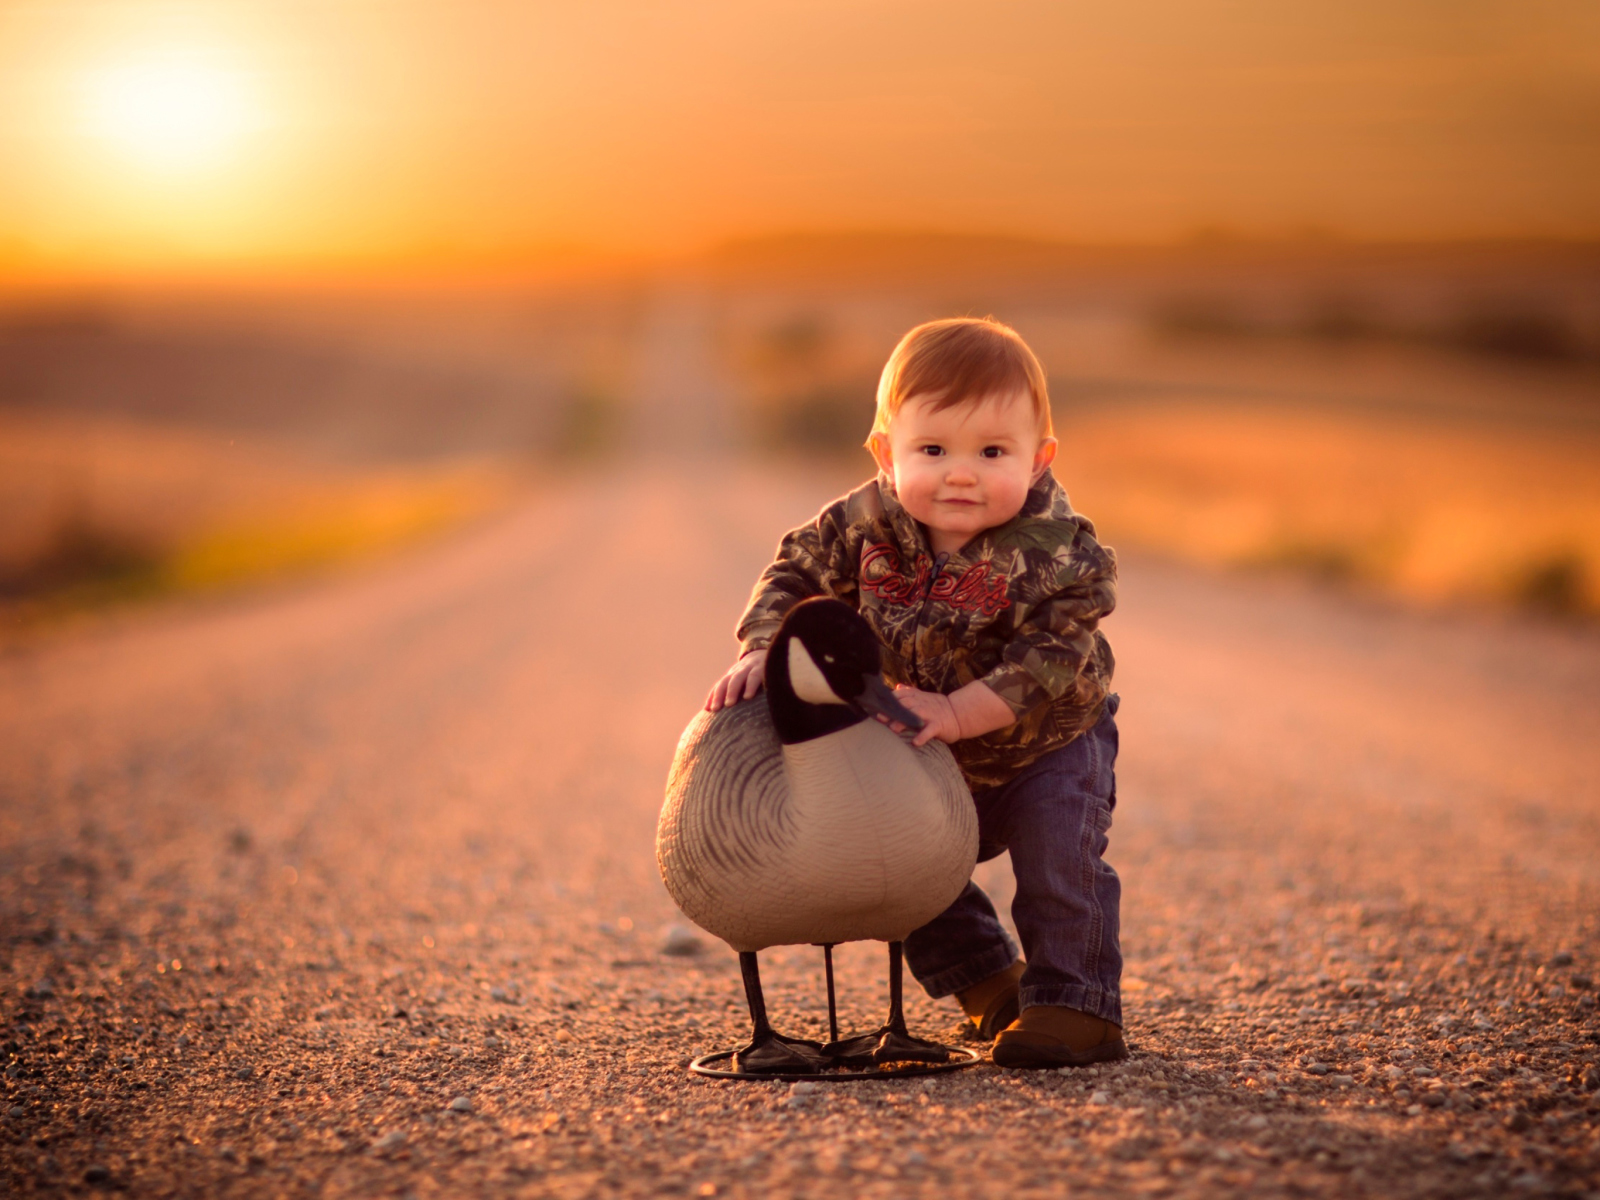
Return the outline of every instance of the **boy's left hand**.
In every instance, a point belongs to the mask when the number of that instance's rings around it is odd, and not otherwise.
[[[936,738],[949,744],[961,739],[960,722],[949,696],[901,685],[895,688],[895,699],[925,721],[924,727],[913,737],[913,746],[921,746]],[[895,732],[905,732],[907,727],[898,722],[888,722]]]
[[[927,723],[913,738],[913,746],[921,746],[936,738],[947,743],[981,735],[1012,724],[1016,718],[1009,705],[980,681],[975,681],[946,696],[902,685],[895,688],[895,698]],[[906,727],[896,722],[890,722],[895,732],[903,732]]]

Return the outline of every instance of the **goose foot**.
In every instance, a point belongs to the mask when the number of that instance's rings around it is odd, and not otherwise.
[[[905,1032],[887,1025],[878,1030],[833,1042],[822,1047],[822,1053],[830,1057],[837,1065],[857,1068],[899,1062],[945,1063],[950,1060],[950,1051],[942,1044],[914,1037]]]
[[[751,1043],[734,1053],[733,1066],[737,1070],[755,1074],[816,1073],[831,1065],[830,1060],[820,1043],[803,1039],[788,1038],[769,1030],[754,1037]]]

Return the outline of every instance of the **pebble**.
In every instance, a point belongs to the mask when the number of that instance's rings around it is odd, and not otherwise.
[[[473,1111],[473,1105],[471,1100],[465,1096],[457,1096],[448,1103],[447,1107],[449,1111],[460,1113],[469,1113]]]
[[[704,946],[704,941],[686,926],[676,924],[667,927],[660,938],[659,949],[663,955],[679,957],[695,957],[702,953]]]
[[[105,1183],[110,1180],[111,1176],[110,1168],[102,1164],[91,1164],[85,1169],[83,1177],[86,1183],[93,1184]]]
[[[1102,1090],[1095,1090],[1089,1097],[1087,1103],[1091,1105],[1102,1106],[1111,1104],[1111,1097],[1109,1092]]]
[[[383,1153],[391,1152],[405,1145],[407,1140],[405,1133],[399,1130],[395,1130],[381,1136],[372,1143],[371,1147],[374,1152]]]
[[[13,1104],[8,1108],[7,1112],[10,1117],[19,1118],[26,1116],[27,1112],[26,1107],[20,1104]]]

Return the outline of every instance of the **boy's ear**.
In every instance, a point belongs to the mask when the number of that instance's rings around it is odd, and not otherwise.
[[[893,476],[893,466],[889,440],[886,433],[879,431],[874,431],[869,435],[868,448],[880,469],[886,474]]]
[[[1036,483],[1051,465],[1056,455],[1059,444],[1055,437],[1046,437],[1041,440],[1040,445],[1034,456],[1032,480]]]

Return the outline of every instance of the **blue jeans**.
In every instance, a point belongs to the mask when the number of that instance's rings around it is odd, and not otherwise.
[[[1066,1006],[1121,1025],[1119,921],[1120,883],[1115,871],[1103,861],[1116,798],[1114,769],[1119,737],[1114,718],[1120,699],[1112,694],[1097,725],[1068,745],[1044,756],[1008,783],[975,793],[980,837],[978,861],[986,861],[1009,849],[1017,884],[1012,914],[1023,944],[1026,969],[1021,981],[1021,1006]],[[987,895],[971,881],[946,912],[912,933],[905,942],[906,964],[928,993],[936,998],[959,992],[1007,968],[1018,954]]]

